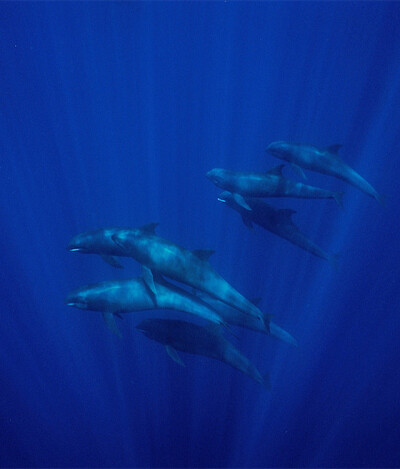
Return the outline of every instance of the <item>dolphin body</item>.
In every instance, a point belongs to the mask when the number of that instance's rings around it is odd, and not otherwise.
[[[304,250],[316,256],[326,260],[335,268],[338,255],[328,253],[323,250],[307,237],[293,222],[291,218],[297,211],[289,209],[277,209],[271,205],[257,198],[246,198],[245,201],[250,206],[251,211],[246,210],[236,202],[233,196],[230,192],[225,191],[219,195],[218,200],[224,202],[238,212],[239,212],[245,225],[252,230],[254,223],[299,247]]]
[[[247,375],[257,382],[269,389],[269,381],[267,377],[263,377],[254,365],[217,331],[209,327],[204,327],[184,321],[164,319],[145,319],[138,324],[136,328],[149,338],[165,345],[167,352],[173,360],[185,367],[176,350],[188,353],[206,356],[223,362],[229,365]]]
[[[236,172],[224,169],[216,168],[208,172],[206,176],[217,186],[232,193],[237,203],[246,209],[250,211],[251,209],[244,199],[246,197],[288,197],[314,199],[332,198],[342,207],[342,193],[325,190],[298,182],[294,182],[285,178],[282,174],[283,165],[279,165],[264,173],[246,172]]]
[[[120,335],[116,325],[114,316],[125,313],[157,309],[171,309],[188,313],[217,324],[224,323],[223,319],[207,304],[195,296],[176,286],[171,284],[160,277],[155,282],[157,292],[156,296],[149,290],[142,277],[131,279],[106,281],[83,286],[71,292],[67,297],[65,301],[68,306],[72,306],[82,309],[101,312],[108,327],[116,334]]]
[[[294,144],[283,141],[272,142],[267,148],[267,151],[276,157],[282,159],[291,163],[293,167],[305,177],[301,168],[307,169],[340,179],[352,185],[383,204],[383,199],[370,184],[348,165],[338,156],[338,152],[342,145],[332,145],[325,148],[318,148],[312,145],[300,144]]]
[[[244,315],[234,308],[202,292],[198,292],[196,295],[204,302],[210,305],[211,308],[218,313],[221,318],[228,324],[238,326],[266,334],[270,335],[289,344],[296,346],[298,345],[297,340],[287,332],[271,321],[272,315],[264,314],[264,323],[268,325],[267,327],[256,320],[252,316]]]
[[[126,256],[132,257],[143,265],[143,276],[147,285],[153,293],[157,296],[157,286],[153,284],[153,271],[203,291],[232,306],[244,313],[256,317],[263,324],[263,316],[260,310],[243,296],[213,270],[208,261],[209,257],[215,251],[207,250],[200,250],[190,251],[155,234],[156,222],[136,229],[119,230],[112,238]]]
[[[112,227],[110,228],[102,228],[81,233],[73,237],[66,249],[71,252],[77,252],[91,254],[98,254],[106,262],[112,266],[118,268],[124,268],[114,256],[122,256],[124,255],[120,247],[116,245],[112,239],[112,236],[121,230],[129,228]]]

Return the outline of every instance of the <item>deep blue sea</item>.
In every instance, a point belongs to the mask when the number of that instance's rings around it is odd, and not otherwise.
[[[0,413],[0,467],[400,467],[400,259],[399,234],[400,204],[400,2],[213,2],[1,2],[0,7],[0,193],[1,240]],[[108,331],[99,313],[70,308],[63,303],[69,291],[83,284],[140,275],[140,265],[132,259],[122,259],[125,269],[116,270],[97,256],[66,252],[67,243],[78,232],[108,226],[139,226],[159,221],[158,234],[189,249],[214,249],[211,266],[247,298],[262,297],[260,307],[299,341],[298,349],[259,333],[237,328],[229,339],[271,380],[271,392],[243,374],[216,360],[180,353],[185,369],[170,359],[163,346],[139,334],[134,326],[145,317],[175,317],[174,311],[133,313],[118,321],[123,340]],[[331,200],[273,199],[274,206],[297,210],[292,220],[325,251],[340,253],[338,269],[260,228],[249,230],[235,212],[216,200],[220,191],[204,175],[214,167],[263,172],[283,162],[266,153],[267,144],[278,139],[319,145],[343,144],[339,154],[386,198],[385,206],[338,179],[308,171],[306,183],[345,193],[343,211]],[[299,176],[288,167],[284,176],[300,181]]]

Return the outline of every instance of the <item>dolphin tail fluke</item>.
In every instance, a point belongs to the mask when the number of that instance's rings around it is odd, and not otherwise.
[[[385,207],[386,203],[386,197],[377,193],[375,193],[374,197],[381,205],[381,206]]]
[[[336,192],[333,197],[340,208],[344,209],[343,199],[344,193],[345,192]]]
[[[119,337],[120,338],[122,338],[122,334],[119,330],[116,324],[114,316],[112,313],[107,313],[103,312],[102,315],[105,322],[109,330]]]
[[[271,384],[269,374],[267,373],[262,376],[262,380],[261,384],[263,385],[266,390],[270,391],[271,389]]]
[[[289,344],[293,345],[297,347],[298,343],[296,339],[290,334],[283,329],[278,326],[274,323],[270,321],[269,326],[270,334],[275,337]]]
[[[340,253],[335,253],[330,255],[329,256],[327,260],[328,260],[330,265],[333,269],[338,270],[338,264],[340,257]]]

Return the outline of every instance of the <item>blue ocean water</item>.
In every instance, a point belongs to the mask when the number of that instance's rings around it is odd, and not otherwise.
[[[195,3],[83,2],[0,3],[0,175],[0,215],[2,220],[0,362],[0,466],[175,467],[395,467],[400,465],[400,353],[399,278],[400,270],[398,181],[400,177],[400,4],[395,2],[199,2]],[[232,368],[207,358],[181,354],[186,369],[171,361],[161,345],[148,340],[133,328],[138,321],[158,312],[127,315],[119,324],[124,340],[110,334],[98,313],[76,310],[63,305],[68,291],[85,283],[140,275],[140,266],[133,260],[123,259],[125,270],[115,270],[97,257],[66,252],[68,241],[79,232],[105,226],[136,226],[159,221],[158,234],[185,247],[215,249],[211,262],[217,271],[248,298],[261,297],[260,307],[300,341],[297,349],[258,333],[237,329],[231,340],[264,373],[270,373],[271,392]],[[274,206],[298,210],[293,221],[328,252],[341,252],[338,269],[259,228],[249,231],[236,213],[217,201],[218,190],[204,175],[214,167],[263,172],[281,162],[264,151],[273,140],[299,141],[322,146],[341,143],[341,156],[387,198],[385,208],[350,185],[309,171],[307,183],[345,193],[343,211],[331,200],[273,200]],[[286,168],[285,175],[298,180],[298,175]]]

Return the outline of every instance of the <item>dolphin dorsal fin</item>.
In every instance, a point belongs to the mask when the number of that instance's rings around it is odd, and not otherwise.
[[[196,250],[192,250],[192,253],[198,257],[200,259],[206,261],[208,261],[211,255],[215,253],[215,250],[207,249],[198,249]]]
[[[159,223],[151,223],[144,225],[140,227],[140,230],[150,233],[155,234],[155,230]]]
[[[267,174],[272,175],[282,176],[282,169],[283,169],[285,165],[283,164],[276,166],[271,169],[267,171]]]
[[[343,145],[341,144],[336,144],[325,147],[325,150],[330,153],[336,155],[338,154],[338,152]]]

